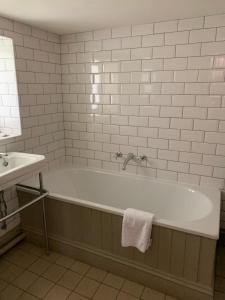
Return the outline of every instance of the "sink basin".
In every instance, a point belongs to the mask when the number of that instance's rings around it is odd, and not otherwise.
[[[30,177],[38,173],[43,169],[46,164],[46,161],[45,156],[41,155],[32,154],[15,152],[12,152],[7,154],[9,155],[4,157],[8,165],[6,166],[3,165],[3,161],[4,160],[0,159],[0,191],[5,189]]]

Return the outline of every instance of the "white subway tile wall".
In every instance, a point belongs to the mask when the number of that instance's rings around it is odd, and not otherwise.
[[[50,168],[63,161],[65,153],[67,161],[80,165],[121,171],[122,160],[114,157],[115,152],[120,151],[125,154],[131,151],[139,155],[144,154],[148,155],[148,162],[139,167],[135,164],[128,165],[127,172],[183,182],[224,188],[225,168],[225,38],[225,15],[214,16],[139,25],[134,25],[117,28],[109,28],[88,32],[64,35],[60,37],[38,29],[5,19],[0,17],[0,33],[13,38],[16,46],[16,58],[23,130],[22,136],[0,146],[0,151],[13,150],[46,154]],[[221,226],[225,228],[225,203],[223,203]]]
[[[22,126],[22,136],[8,140],[0,141],[0,152],[11,151],[22,151],[46,155],[50,167],[53,167],[63,161],[65,156],[64,134],[63,119],[61,85],[60,46],[60,37],[54,34],[50,33],[0,17],[0,35],[12,38],[14,42],[15,50],[18,85]],[[9,211],[13,210],[18,204],[14,188],[6,191],[7,206]],[[7,230],[11,229],[19,223],[19,217],[17,216],[9,221]],[[7,232],[4,230],[0,230],[0,236]]]
[[[140,25],[134,25],[117,28],[110,28],[98,31],[62,36],[61,58],[62,68],[63,101],[66,108],[64,112],[66,151],[66,160],[77,164],[117,170],[121,170],[121,160],[114,157],[116,150],[126,154],[131,151],[137,154],[147,154],[148,162],[142,166],[132,165],[127,168],[128,172],[184,182],[224,188],[225,168],[225,15],[213,16]],[[223,216],[222,225],[225,229],[225,220]]]

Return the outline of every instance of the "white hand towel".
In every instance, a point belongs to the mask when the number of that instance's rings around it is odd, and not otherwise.
[[[153,214],[146,212],[129,208],[125,210],[123,218],[122,231],[122,239],[121,243],[123,247],[133,246],[143,253],[150,247],[151,243],[151,238],[152,224],[154,216]]]

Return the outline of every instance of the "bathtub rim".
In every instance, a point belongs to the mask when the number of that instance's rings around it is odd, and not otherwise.
[[[146,176],[125,172],[123,173],[118,171],[95,168],[85,167],[81,167],[73,165],[68,165],[66,164],[64,165],[52,170],[50,170],[44,173],[44,177],[52,173],[59,172],[75,170],[80,171],[78,170],[92,171],[103,174],[107,174],[119,176],[123,177],[124,176],[137,179],[135,180],[146,180],[150,182],[154,182],[156,181],[163,184],[171,185],[175,186],[179,185],[186,189],[190,189],[200,193],[207,197],[211,202],[212,205],[211,218],[215,218],[213,226],[213,233],[208,233],[202,228],[198,229],[194,226],[190,226],[190,223],[195,223],[202,219],[191,222],[182,222],[165,219],[154,218],[153,224],[180,231],[216,240],[219,240],[220,220],[221,198],[221,193],[219,189],[200,186],[191,184],[187,184],[163,179],[153,178]],[[78,205],[108,213],[111,213],[116,215],[123,216],[124,210],[122,209],[107,205],[101,204],[96,203],[88,200],[81,199],[76,197],[66,196],[56,193],[49,191],[48,197],[55,200],[60,201],[66,202],[71,204]],[[28,184],[29,183],[33,186],[37,186],[34,178],[24,183]],[[19,187],[19,190],[24,190],[23,188]]]

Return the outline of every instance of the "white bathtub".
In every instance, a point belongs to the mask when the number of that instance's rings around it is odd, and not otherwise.
[[[214,239],[218,239],[219,234],[220,208],[220,191],[214,189],[202,188],[195,186],[178,184],[160,180],[153,180],[145,177],[123,173],[118,173],[101,170],[86,169],[70,167],[63,167],[59,169],[43,175],[45,188],[50,191],[50,197],[62,201],[64,201],[119,215],[123,215],[124,208],[134,208],[150,212],[155,214],[155,224]]]

